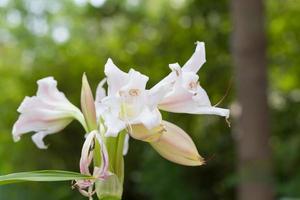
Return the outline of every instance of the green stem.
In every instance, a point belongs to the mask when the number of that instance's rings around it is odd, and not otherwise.
[[[94,152],[94,166],[101,166],[102,159],[101,154],[101,147],[97,139],[94,139],[94,146],[95,144],[94,150],[95,154]]]
[[[123,192],[124,170],[123,148],[126,132],[120,132],[118,136],[116,137],[103,137],[108,153],[109,157],[109,168],[110,172],[114,174],[103,181],[100,181],[96,182],[96,189],[98,197],[101,200],[121,200],[121,197]]]
[[[119,197],[109,196],[105,197],[104,197],[99,200],[121,200]]]

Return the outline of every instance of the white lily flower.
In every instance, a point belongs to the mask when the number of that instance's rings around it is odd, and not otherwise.
[[[210,114],[223,116],[227,118],[229,117],[229,110],[212,106],[208,96],[204,89],[200,85],[198,80],[199,76],[196,74],[201,67],[206,61],[205,54],[205,46],[203,42],[197,42],[197,46],[195,51],[191,58],[190,58],[181,69],[180,65],[177,63],[169,65],[172,71],[169,75],[151,89],[156,89],[168,83],[173,83],[173,90],[165,96],[159,104],[159,109],[167,111],[177,113],[202,114]]]
[[[43,138],[48,135],[58,132],[65,128],[73,119],[77,119],[86,128],[85,120],[80,110],[75,106],[66,98],[64,94],[57,89],[57,83],[52,77],[48,77],[37,81],[38,85],[38,88],[36,96],[30,97],[25,97],[25,98],[18,109],[20,115],[13,128],[13,137],[14,141],[19,141],[22,135],[29,132],[36,132],[32,137],[32,139],[37,146],[42,149],[46,149],[48,147],[43,143]]]
[[[152,129],[161,123],[161,115],[157,108],[158,102],[162,100],[170,88],[170,84],[162,85],[152,90],[146,90],[146,84],[149,78],[146,76],[132,69],[127,73],[121,71],[113,62],[109,58],[105,66],[105,73],[107,77],[108,89],[108,95],[104,97],[105,92],[103,92],[103,82],[100,83],[97,90],[96,101],[97,115],[102,117],[107,130],[105,135],[116,137],[120,131],[131,125],[138,124],[143,124],[148,129]]]

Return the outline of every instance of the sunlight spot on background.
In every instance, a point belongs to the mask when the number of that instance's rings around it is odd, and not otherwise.
[[[51,13],[53,14],[57,13],[61,10],[62,6],[62,4],[60,2],[56,1],[50,1],[52,2],[48,2],[47,6],[47,10]]]
[[[22,68],[26,70],[26,69],[30,69],[32,66],[34,62],[35,58],[36,57],[34,52],[28,49],[24,49],[26,50],[23,50],[21,57],[22,63]]]
[[[270,97],[269,95],[270,104],[272,107],[278,110],[282,110],[286,105],[286,101],[284,97],[279,93],[274,91],[275,92],[271,92]]]
[[[218,27],[220,25],[221,21],[219,14],[216,12],[210,12],[208,16],[208,20],[209,24],[213,27]]]
[[[175,9],[179,9],[183,7],[185,5],[186,1],[187,0],[170,0],[170,4],[172,8],[173,7]]]
[[[74,0],[74,3],[78,6],[82,7],[86,5],[88,2],[87,0]]]
[[[16,9],[12,9],[14,10],[11,10],[7,13],[6,18],[8,25],[12,27],[16,27],[20,25],[22,20],[22,17],[20,11]]]
[[[158,35],[157,30],[153,28],[148,26],[149,27],[144,27],[144,32],[143,30],[145,38],[147,38],[149,40],[154,40],[156,39]]]
[[[52,38],[55,42],[60,44],[64,43],[68,40],[69,40],[70,37],[70,33],[67,27],[63,26],[57,26],[59,27],[55,27],[52,32]]]
[[[290,94],[290,98],[295,102],[300,102],[300,89],[295,89],[291,91]]]
[[[48,25],[47,21],[43,18],[35,17],[29,17],[27,20],[26,26],[28,30],[32,32],[35,35],[39,36],[43,36],[47,34],[49,28]]]
[[[127,0],[126,3],[127,5],[131,7],[135,7],[139,6],[140,2],[140,0]]]
[[[101,7],[103,5],[105,5],[103,4],[107,1],[105,0],[90,0],[90,4],[95,7]]]
[[[132,55],[136,53],[138,49],[138,45],[134,42],[130,42],[126,44],[125,50],[127,53]]]
[[[27,10],[32,13],[36,15],[41,15],[45,12],[46,6],[46,1],[44,0],[33,0],[35,1],[28,0],[24,0],[24,3]]]
[[[190,28],[192,23],[191,18],[188,16],[184,16],[179,19],[179,23],[182,28]]]
[[[0,0],[0,7],[6,7],[8,5],[9,1],[10,0]]]
[[[0,28],[0,43],[8,43],[12,41],[13,39],[10,33],[5,29]]]

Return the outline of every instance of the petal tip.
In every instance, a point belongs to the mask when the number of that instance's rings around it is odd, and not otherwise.
[[[198,155],[197,159],[199,164],[197,165],[200,166],[206,164],[205,159],[199,155]]]
[[[15,136],[14,134],[13,139],[13,141],[16,142],[20,141],[21,137],[19,136]]]

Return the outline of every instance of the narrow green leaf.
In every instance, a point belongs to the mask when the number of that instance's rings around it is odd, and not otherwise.
[[[0,185],[10,184],[15,183],[30,181],[42,182],[61,181],[82,180],[90,179],[94,179],[94,177],[85,175],[75,172],[56,170],[40,170],[42,171],[38,171],[24,172],[16,173],[0,176]]]

